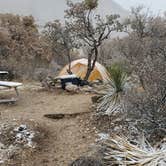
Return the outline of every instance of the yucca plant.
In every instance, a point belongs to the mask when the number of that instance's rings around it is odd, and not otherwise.
[[[123,110],[123,106],[122,95],[125,90],[125,84],[127,81],[128,76],[127,75],[127,71],[126,73],[122,63],[116,63],[107,69],[110,76],[110,80],[107,86],[106,87],[106,92],[100,100],[99,104],[97,108],[98,112],[103,112],[110,115],[112,114]]]
[[[110,80],[111,80],[110,82],[111,84],[114,89],[115,93],[118,93],[123,91],[124,90],[124,86],[126,82],[127,78],[127,72],[125,72],[125,68],[124,70],[123,64],[119,63],[116,63],[111,66],[112,67],[107,68],[108,71],[110,75]]]

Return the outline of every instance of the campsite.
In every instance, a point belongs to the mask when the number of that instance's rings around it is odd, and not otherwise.
[[[139,166],[166,166],[166,14],[153,14],[143,6],[133,6],[131,10],[124,9],[117,1],[111,0],[79,0],[65,1],[61,1],[63,9],[55,7],[56,11],[52,10],[51,0],[43,6],[51,10],[41,15],[39,8],[43,10],[42,5],[44,1],[36,8],[37,1],[32,5],[30,1],[21,6],[21,0],[14,0],[11,4],[6,5],[7,1],[1,4],[6,10],[0,11],[0,166]]]

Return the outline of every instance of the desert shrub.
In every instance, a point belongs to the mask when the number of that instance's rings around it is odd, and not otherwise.
[[[116,51],[124,58],[128,61],[132,69],[132,73],[136,74],[139,78],[141,85],[141,91],[137,91],[137,90],[127,93],[125,97],[125,109],[127,113],[127,117],[124,121],[128,120],[129,124],[133,126],[134,125],[141,132],[143,131],[148,138],[151,138],[151,135],[155,136],[154,132],[158,133],[158,137],[160,137],[161,133],[165,133],[166,125],[166,119],[165,121],[166,113],[166,55],[166,37],[165,39],[166,31],[166,18],[158,16],[156,17],[149,16],[148,14],[142,12],[141,7],[132,10],[133,16],[129,23],[129,27],[128,36],[122,39],[117,39],[116,44]],[[139,27],[137,24],[140,22]],[[155,140],[150,139],[154,142]],[[157,141],[157,134],[156,139]]]
[[[0,37],[1,35],[0,44],[0,67],[10,71],[13,71],[14,74],[20,76],[18,77],[30,78],[33,76],[34,72],[35,69],[42,66],[48,66],[48,58],[49,54],[50,54],[48,50],[45,46],[46,45],[44,41],[40,37],[34,18],[31,16],[24,16],[24,17],[16,15],[8,14],[0,14]]]
[[[123,103],[124,115],[123,124],[128,125],[128,129],[135,128],[138,135],[143,132],[148,139],[153,143],[163,138],[166,132],[166,71],[166,16],[160,17],[161,16],[153,17],[147,13],[143,13],[141,7],[132,10],[132,15],[133,15],[126,25],[124,23],[125,30],[128,34],[126,37],[112,41],[111,45],[113,46],[112,50],[110,53],[110,57],[114,57],[116,59],[122,59],[126,61],[129,65],[131,69],[131,74],[137,76],[139,82],[138,86],[133,86],[134,82],[133,77],[130,77],[130,80],[127,84],[128,87],[134,87],[126,90],[123,96]],[[109,100],[104,100],[107,102],[102,104],[103,109],[110,105],[111,101]],[[114,110],[118,105],[113,105]],[[120,80],[116,78],[119,85]],[[116,87],[121,90],[120,86]],[[110,99],[110,95],[106,97]],[[134,132],[133,130],[128,132]],[[113,56],[116,54],[117,57]]]
[[[125,98],[125,109],[127,113],[125,118],[126,118],[129,123],[129,128],[132,126],[136,127],[136,128],[141,134],[143,132],[147,139],[152,143],[156,143],[156,141],[160,141],[161,140],[165,137],[166,133],[166,107],[164,104],[160,103],[152,96],[145,91],[143,92],[138,93],[136,92],[130,92],[130,94],[127,94]]]

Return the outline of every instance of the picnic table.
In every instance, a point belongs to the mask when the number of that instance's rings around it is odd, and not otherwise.
[[[8,89],[14,88],[16,92],[18,98],[19,95],[18,90],[17,88],[20,86],[22,86],[22,83],[15,82],[1,81],[0,82],[0,86],[3,87],[10,88]]]
[[[17,98],[16,96],[16,98],[6,99],[0,99],[0,103],[5,103],[16,102],[18,100],[19,96],[18,87],[22,86],[22,83],[14,82],[4,81],[0,81],[0,88],[1,86],[0,90],[9,89],[14,89],[16,93]],[[0,75],[3,74],[8,74],[8,72],[4,71],[0,71]]]

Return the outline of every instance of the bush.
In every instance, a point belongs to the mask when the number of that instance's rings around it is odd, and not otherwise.
[[[129,20],[128,25],[124,27],[129,27],[128,34],[126,37],[113,41],[113,45],[112,58],[113,54],[117,53],[117,58],[121,58],[126,60],[130,64],[132,71],[132,75],[137,75],[140,83],[141,83],[140,87],[135,88],[129,88],[123,96],[123,109],[125,110],[124,123],[129,125],[129,128],[133,126],[141,133],[143,132],[148,139],[152,142],[163,138],[163,135],[166,131],[166,69],[166,40],[165,36],[166,32],[166,16],[160,17],[161,16],[153,17],[146,13],[143,13],[140,7],[132,10],[133,15],[131,20]],[[115,91],[120,92],[117,94],[122,94],[120,91],[123,89],[123,83],[120,82],[123,77],[120,70],[110,70],[114,79],[113,86]],[[99,108],[108,109],[110,105],[113,92],[109,91],[108,92]],[[111,109],[118,105],[111,104]],[[132,85],[128,84],[130,87]],[[114,98],[117,100],[117,97]]]
[[[14,73],[16,77],[27,78],[32,78],[33,76],[34,71],[36,68],[48,66],[48,57],[50,53],[46,47],[45,49],[45,44],[43,40],[39,37],[39,33],[33,17],[31,16],[24,16],[26,17],[16,15],[8,14],[0,14],[0,38],[1,36],[0,43],[0,66],[1,68],[5,68]]]
[[[158,131],[166,131],[166,82],[166,40],[165,36],[166,32],[166,27],[165,25],[166,21],[166,17],[154,17],[150,16],[146,13],[143,13],[140,7],[132,10],[133,16],[129,23],[130,31],[128,31],[128,36],[122,39],[118,39],[115,44],[117,52],[130,63],[132,69],[132,73],[138,76],[141,83],[142,92],[138,92],[136,89],[125,94],[124,100],[125,108],[126,112],[127,112],[125,121],[127,120],[128,124],[137,128],[140,132],[144,132],[147,138],[148,138],[152,141],[155,141],[151,139],[151,135],[154,135],[154,132],[159,133]],[[140,26],[136,25],[140,22]],[[156,140],[158,139],[156,135]]]

